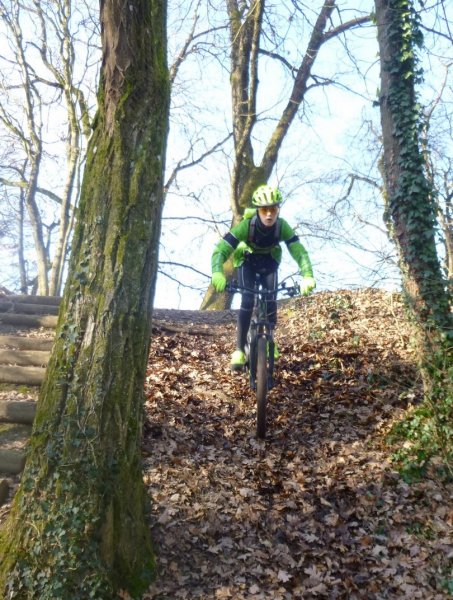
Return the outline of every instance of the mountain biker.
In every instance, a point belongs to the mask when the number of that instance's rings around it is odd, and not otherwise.
[[[295,232],[285,220],[279,217],[280,206],[282,202],[282,196],[279,189],[266,185],[261,185],[254,192],[252,198],[253,209],[246,209],[243,220],[229,231],[216,245],[211,258],[212,272],[212,285],[217,292],[224,292],[226,285],[226,279],[223,270],[223,263],[233,254],[233,266],[238,269],[237,273],[239,286],[253,288],[257,279],[262,286],[271,291],[276,289],[278,284],[278,271],[282,253],[280,242],[285,242],[290,254],[297,263],[301,274],[300,289],[303,295],[309,294],[316,286],[311,263],[307,252]],[[236,348],[231,357],[230,365],[233,370],[241,370],[246,362],[245,346],[253,310],[254,298],[253,293],[243,293],[237,323],[237,341]],[[268,302],[268,319],[272,327],[275,327],[277,316],[276,294],[271,296]]]

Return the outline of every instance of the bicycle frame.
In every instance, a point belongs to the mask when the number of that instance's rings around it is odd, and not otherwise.
[[[275,291],[271,291],[261,288],[262,289],[255,288],[254,307],[251,320],[248,338],[249,348],[248,347],[249,362],[250,388],[256,391],[256,377],[257,351],[258,339],[264,337],[267,343],[267,349],[269,365],[268,366],[268,380],[267,385],[270,390],[273,386],[274,354],[273,328],[268,318],[268,298],[277,294]]]

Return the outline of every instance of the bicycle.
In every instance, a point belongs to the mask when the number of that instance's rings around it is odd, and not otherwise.
[[[299,285],[287,286],[284,279],[275,290],[269,290],[259,287],[257,282],[254,288],[239,286],[235,281],[228,284],[226,290],[232,293],[252,293],[254,297],[254,306],[250,326],[247,337],[247,344],[245,350],[246,357],[245,370],[249,370],[249,378],[250,388],[256,392],[257,412],[257,427],[256,432],[258,438],[264,439],[266,434],[266,422],[267,400],[268,391],[274,386],[274,359],[275,343],[273,337],[273,328],[267,317],[268,311],[268,299],[277,294],[283,292],[289,297],[300,295]]]

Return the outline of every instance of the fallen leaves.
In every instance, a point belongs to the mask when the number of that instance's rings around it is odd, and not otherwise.
[[[391,599],[418,598],[440,600],[449,597],[448,584],[453,580],[452,490],[431,479],[407,486],[392,469],[384,436],[389,426],[419,395],[402,309],[396,297],[382,292],[368,291],[315,294],[307,300],[296,300],[280,309],[278,339],[282,354],[269,404],[269,436],[265,442],[255,439],[255,404],[245,376],[231,375],[227,364],[234,340],[235,323],[210,326],[210,334],[217,330],[217,337],[164,331],[153,338],[146,388],[147,397],[144,448],[145,480],[152,502],[152,532],[158,559],[159,578],[143,598],[249,599],[282,600],[297,598]]]

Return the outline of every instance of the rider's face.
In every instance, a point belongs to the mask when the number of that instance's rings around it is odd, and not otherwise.
[[[278,217],[279,211],[279,207],[275,205],[274,206],[262,207],[258,208],[258,212],[260,217],[261,222],[267,227],[271,227],[276,221]]]

